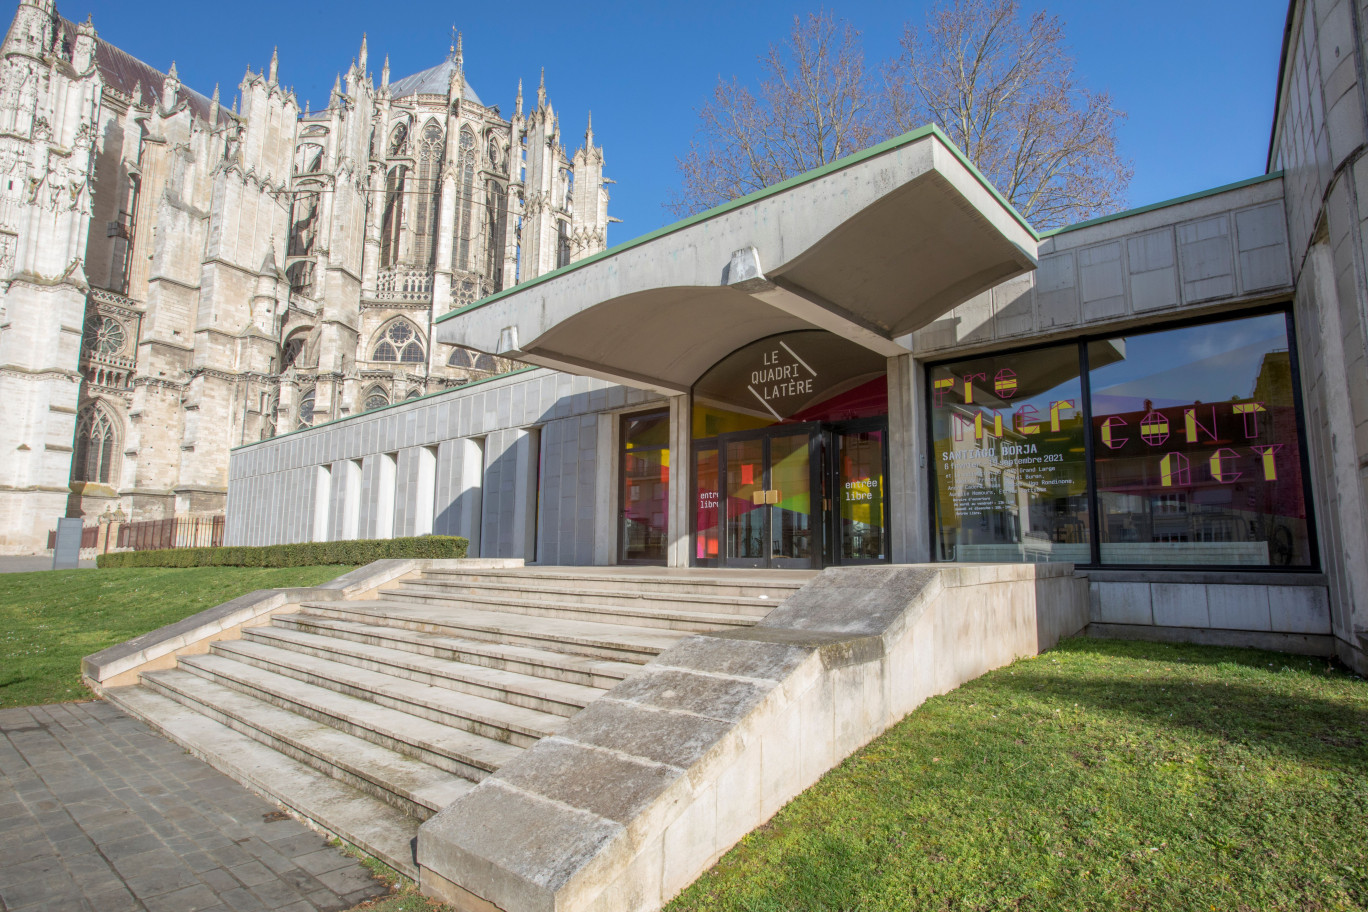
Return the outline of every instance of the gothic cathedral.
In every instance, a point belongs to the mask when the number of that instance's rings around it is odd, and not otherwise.
[[[432,341],[434,318],[605,248],[608,221],[603,158],[590,129],[573,157],[567,151],[542,78],[533,108],[525,112],[521,83],[509,121],[465,80],[459,36],[441,64],[392,80],[387,57],[375,85],[365,42],[322,110],[301,110],[293,92],[280,85],[275,55],[265,73],[248,70],[231,105],[181,85],[174,62],[165,74],[100,40],[91,21],[77,25],[59,16],[54,0],[21,0],[0,57],[0,553],[40,550],[57,518],[118,510],[134,520],[223,512],[231,447],[460,385],[510,369],[510,362]]]

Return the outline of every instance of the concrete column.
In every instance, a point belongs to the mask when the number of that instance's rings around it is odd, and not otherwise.
[[[597,415],[597,451],[599,455],[595,469],[595,537],[593,562],[595,566],[610,566],[617,563],[620,513],[620,496],[622,481],[620,476],[621,416],[615,412]]]
[[[924,430],[925,420],[924,371],[920,363],[909,354],[888,359],[889,413],[889,464],[887,468],[889,489],[889,529],[892,560],[896,563],[919,563],[931,560],[931,532],[928,519],[929,489],[927,478],[928,443]]]
[[[670,416],[670,482],[668,492],[668,534],[667,565],[671,567],[686,567],[690,565],[692,543],[690,510],[693,500],[691,461],[691,418],[692,406],[690,393],[669,398]]]

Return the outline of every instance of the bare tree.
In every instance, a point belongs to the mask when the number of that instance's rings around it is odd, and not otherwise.
[[[878,139],[873,113],[877,103],[877,89],[866,71],[858,31],[824,11],[795,19],[785,46],[771,46],[762,61],[764,75],[755,94],[736,80],[719,80],[711,100],[699,111],[701,123],[686,155],[677,161],[684,183],[667,205],[677,215],[684,216],[758,190],[865,148]]]
[[[1116,109],[1109,93],[1093,93],[1077,84],[1059,18],[1040,12],[1023,21],[1017,0],[952,0],[931,9],[924,34],[905,26],[900,57],[884,68],[887,111],[900,131],[931,123],[938,124],[999,191],[1036,227],[1047,230],[1121,209],[1133,171],[1117,152],[1116,127],[1125,115]]]

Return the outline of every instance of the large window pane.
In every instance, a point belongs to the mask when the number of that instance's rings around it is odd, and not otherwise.
[[[1099,502],[1102,563],[1307,566],[1311,559],[1290,353],[1285,314],[1263,316],[1089,343],[1093,438]]]
[[[1019,353],[986,356],[930,369],[938,559],[964,561],[1091,561],[1084,436],[1085,432],[1078,344],[1073,344]]]
[[[622,515],[620,560],[632,562],[665,562],[666,556],[669,474],[670,456],[668,445],[669,412],[660,412],[651,414],[625,417],[622,421]]]

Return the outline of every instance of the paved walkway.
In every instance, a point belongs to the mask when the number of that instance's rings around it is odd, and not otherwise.
[[[31,912],[35,910],[103,912],[312,912],[346,909],[386,891],[360,864],[326,845],[326,839],[105,702],[86,702],[0,710],[0,912]]]
[[[52,569],[52,556],[36,555],[38,556],[0,556],[0,573],[44,571]],[[80,560],[79,567],[83,569],[96,567],[96,562],[92,560]]]

